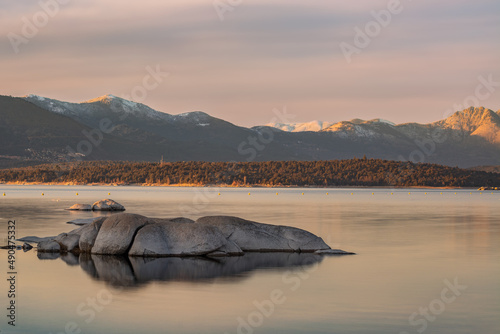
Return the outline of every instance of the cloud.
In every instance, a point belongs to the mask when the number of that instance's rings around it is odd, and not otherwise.
[[[127,93],[143,79],[146,66],[159,64],[172,75],[157,89],[149,93],[145,103],[165,112],[176,113],[193,110],[202,110],[239,124],[253,125],[266,123],[272,116],[272,108],[288,105],[301,120],[320,119],[333,121],[358,117],[371,118],[380,117],[397,121],[432,121],[440,118],[442,110],[461,100],[475,89],[477,76],[492,73],[500,80],[498,65],[500,46],[496,42],[499,23],[494,15],[500,8],[496,1],[401,1],[404,11],[392,17],[391,22],[348,65],[339,47],[340,42],[354,43],[355,27],[363,28],[373,17],[370,11],[380,11],[387,7],[388,1],[337,1],[304,3],[299,1],[244,1],[220,21],[211,1],[145,1],[129,3],[114,1],[69,1],[25,46],[15,55],[6,36],[0,44],[1,93],[16,95],[35,93],[65,100],[82,101],[108,93]],[[21,33],[22,17],[30,19],[41,8],[37,1],[23,1],[22,5],[17,2],[5,2],[0,37],[11,32]],[[493,97],[484,104],[498,110],[500,98]]]

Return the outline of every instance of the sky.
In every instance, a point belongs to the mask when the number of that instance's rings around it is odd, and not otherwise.
[[[356,118],[366,119],[383,118],[397,123],[410,122],[428,123],[444,118],[453,112],[471,106],[483,106],[495,110],[500,110],[500,3],[496,0],[418,0],[297,1],[293,0],[262,1],[258,0],[146,0],[129,2],[114,0],[0,0],[0,95],[22,96],[32,94],[73,102],[82,102],[107,94],[129,98],[163,112],[174,114],[192,111],[203,111],[241,126],[252,126],[277,121],[276,110],[286,111],[288,123],[320,120],[334,122]]]

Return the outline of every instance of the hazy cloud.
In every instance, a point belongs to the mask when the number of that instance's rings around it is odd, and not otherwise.
[[[351,63],[347,63],[339,47],[340,42],[353,43],[355,26],[363,30],[366,23],[373,19],[371,12],[386,9],[388,1],[314,1],[306,3],[299,1],[244,1],[220,21],[211,1],[166,1],[147,0],[131,3],[108,0],[82,0],[61,5],[58,13],[48,21],[28,43],[19,46],[20,52],[14,53],[7,36],[11,32],[21,34],[24,17],[30,20],[41,8],[38,1],[1,1],[0,86],[0,94],[19,96],[32,93],[70,101],[82,101],[108,93],[126,94],[143,79],[146,66],[159,64],[172,74],[160,87],[149,93],[146,103],[159,110],[171,113],[200,110],[242,125],[266,124],[272,116],[272,109],[286,105],[299,121],[317,119],[335,121],[358,117],[369,118],[381,117],[398,122],[410,121],[429,122],[441,118],[443,111],[473,93],[479,75],[493,74],[500,82],[498,31],[500,27],[497,17],[500,7],[497,1],[401,1],[402,8],[360,54],[354,54]],[[500,93],[481,103],[496,110],[500,107]]]

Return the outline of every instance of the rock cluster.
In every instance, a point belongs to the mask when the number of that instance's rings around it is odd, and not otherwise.
[[[110,199],[104,199],[94,203],[93,205],[87,204],[75,204],[71,206],[68,210],[89,211],[125,211],[125,207],[122,205]]]
[[[97,219],[68,233],[63,233],[54,238],[42,241],[38,245],[38,252],[62,252],[87,253],[105,255],[124,255],[146,257],[185,256],[224,256],[241,255],[245,252],[315,252],[341,254],[349,254],[340,250],[333,250],[319,237],[307,231],[293,227],[264,224],[250,221],[235,217],[221,216],[203,217],[195,221],[185,218],[166,219],[150,218],[135,214],[120,213]]]

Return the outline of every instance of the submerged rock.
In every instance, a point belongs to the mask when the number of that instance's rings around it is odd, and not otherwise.
[[[89,204],[75,204],[66,210],[71,210],[86,211],[90,211],[92,210],[92,206]]]
[[[39,243],[43,241],[49,241],[54,239],[55,237],[56,236],[42,237],[31,236],[27,236],[22,238],[20,238],[16,240],[30,243]]]
[[[103,255],[124,255],[146,257],[187,256],[202,256],[215,257],[241,255],[245,252],[305,252],[321,254],[354,254],[340,250],[333,250],[319,237],[307,231],[298,228],[258,223],[235,217],[223,216],[202,217],[195,222],[187,218],[176,218],[172,219],[150,218],[135,214],[121,213],[105,217],[101,217],[89,224],[84,225],[68,233],[63,233],[54,238],[40,242],[38,248],[40,252],[60,252],[89,253]]]
[[[80,226],[87,225],[104,217],[94,217],[92,218],[74,219],[67,222],[67,224],[72,224]]]

